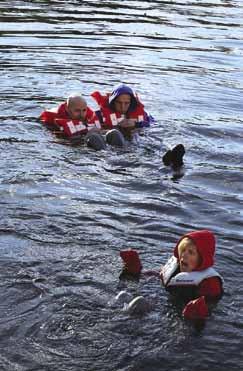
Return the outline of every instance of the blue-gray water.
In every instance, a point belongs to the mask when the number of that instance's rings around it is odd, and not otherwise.
[[[208,370],[221,371],[242,369],[243,317],[242,309],[243,177],[243,109],[242,28],[243,4],[241,0],[101,1],[34,1],[0,1],[0,144],[1,156],[0,179],[0,370],[61,370],[101,371]],[[142,279],[139,284],[119,282],[121,267],[118,250],[130,247],[138,249],[145,268],[159,268],[170,254],[176,240],[188,230],[211,228],[217,237],[216,269],[225,277],[225,293],[201,332],[184,321],[176,312],[156,279]],[[61,143],[36,120],[42,110],[61,102],[69,93],[81,91],[92,106],[89,94],[94,90],[108,91],[121,80],[138,91],[145,105],[158,120],[135,147],[97,153],[80,146],[74,147]],[[141,317],[125,315],[112,301],[121,288],[146,297],[152,303],[152,311]],[[162,165],[161,159],[164,149],[182,142],[187,150],[184,176],[177,178]]]

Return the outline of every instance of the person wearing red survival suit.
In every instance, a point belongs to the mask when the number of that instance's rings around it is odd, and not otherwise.
[[[125,142],[124,137],[130,140],[134,132],[141,128],[149,127],[151,122],[153,122],[153,118],[144,110],[144,106],[140,101],[138,97],[130,87],[124,84],[118,84],[111,93],[104,95],[97,91],[93,92],[91,95],[99,106],[100,110],[95,112],[99,118],[102,128],[108,130],[106,137],[107,143],[115,145],[123,146]]]
[[[115,87],[111,93],[104,95],[97,91],[93,92],[91,95],[99,106],[101,108],[96,113],[103,129],[109,130],[106,135],[106,140],[108,144],[123,146],[125,143],[125,139],[132,139],[135,133],[140,131],[140,129],[149,127],[154,121],[153,117],[146,112],[143,105],[140,101],[138,97],[130,87],[124,84],[120,84]],[[162,159],[165,166],[170,166],[174,169],[180,168],[183,164],[183,158],[185,151],[183,144],[177,144],[172,150],[168,150],[163,156]]]
[[[208,305],[221,297],[223,290],[223,280],[219,273],[213,268],[215,249],[215,238],[212,232],[207,230],[200,230],[186,234],[180,238],[175,247],[173,255],[161,269],[159,276],[166,290],[170,292],[174,298],[181,301],[186,304],[183,310],[183,316],[188,319],[204,319],[208,314]],[[123,275],[127,273],[137,277],[141,272],[145,275],[158,275],[158,272],[152,271],[142,272],[142,266],[137,252],[133,250],[127,250],[119,252],[124,262]]]
[[[86,101],[82,96],[78,95],[72,95],[68,97],[67,101],[61,104],[56,108],[42,112],[40,119],[44,125],[46,125],[49,129],[54,130],[58,134],[66,138],[72,139],[76,139],[84,136],[88,146],[89,146],[97,150],[103,149],[106,147],[105,142],[102,136],[99,132],[101,127],[98,119],[94,111],[89,108]]]

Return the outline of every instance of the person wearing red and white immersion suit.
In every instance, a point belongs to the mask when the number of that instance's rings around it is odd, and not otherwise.
[[[70,95],[65,102],[54,108],[49,110],[46,110],[41,114],[40,119],[43,124],[65,138],[74,139],[85,137],[87,144],[97,150],[106,148],[105,142],[100,133],[101,125],[95,113],[87,104],[86,100],[80,95]]]
[[[115,86],[111,93],[102,94],[98,91],[93,92],[91,95],[94,99],[100,108],[96,113],[100,120],[101,125],[103,129],[108,130],[106,138],[107,143],[115,145],[122,146],[125,144],[125,139],[132,139],[134,133],[140,129],[148,127],[154,120],[145,110],[138,96],[131,87],[122,83]]]
[[[125,145],[125,139],[131,140],[138,137],[138,134],[142,134],[142,129],[150,127],[151,124],[155,122],[154,118],[146,111],[143,104],[137,95],[130,86],[120,83],[114,87],[111,93],[102,94],[98,91],[93,92],[91,95],[99,106],[99,110],[95,111],[99,119],[103,130],[108,130],[106,134],[106,142],[112,145],[121,146],[121,147]],[[184,164],[183,159],[185,152],[185,148],[183,144],[177,144],[174,148],[170,149],[163,155],[162,160],[165,166],[170,166],[174,169],[178,169]]]

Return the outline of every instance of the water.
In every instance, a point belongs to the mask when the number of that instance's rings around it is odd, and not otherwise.
[[[243,240],[242,199],[243,166],[242,91],[243,83],[242,60],[242,25],[243,5],[240,0],[114,1],[0,1],[0,67],[0,120],[1,126],[0,217],[0,370],[113,370],[118,371],[189,370],[239,370],[243,368],[242,349],[242,244]],[[108,91],[117,83],[122,81],[129,84],[139,92],[142,100],[158,121],[142,139],[137,147],[96,153],[81,146],[73,146],[60,142],[40,125],[37,119],[42,110],[64,100],[69,93],[81,91],[92,106],[89,94],[95,90]],[[142,279],[139,284],[119,282],[120,265],[119,250],[130,247],[138,249],[145,268],[155,269],[165,262],[179,236],[190,230],[210,227],[217,236],[216,268],[225,277],[225,294],[201,330],[183,321],[173,307],[156,279]],[[124,289],[147,298],[153,307],[144,317],[128,315],[112,304],[115,296]],[[166,148],[182,142],[187,150],[184,174],[176,175],[162,165],[161,158]]]

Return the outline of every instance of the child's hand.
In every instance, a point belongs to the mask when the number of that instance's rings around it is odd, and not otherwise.
[[[188,302],[183,311],[183,316],[187,319],[193,320],[194,319],[204,319],[208,314],[208,309],[207,305],[205,301],[205,297],[203,296],[201,296],[201,297],[195,300]]]
[[[142,267],[139,256],[137,252],[137,251],[130,249],[131,250],[126,250],[120,251],[120,256],[122,259],[124,263],[124,267],[123,271],[126,273],[136,275],[140,274]]]

